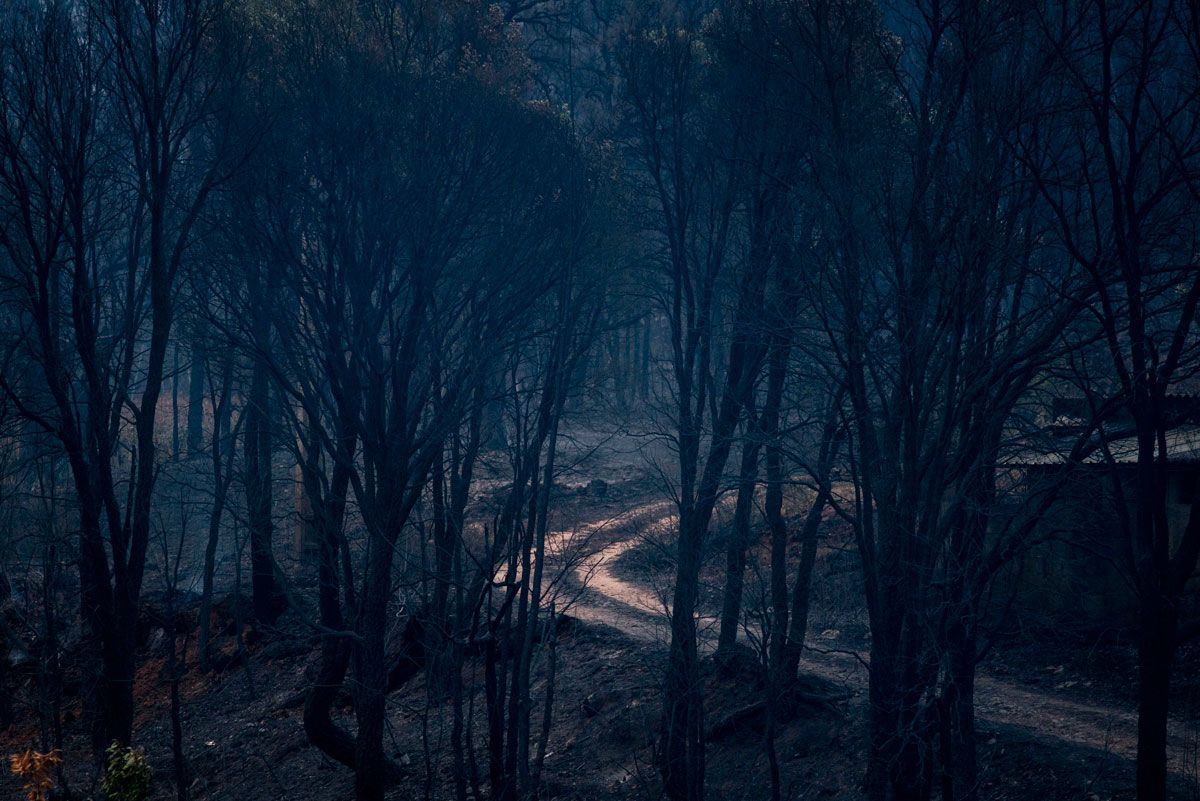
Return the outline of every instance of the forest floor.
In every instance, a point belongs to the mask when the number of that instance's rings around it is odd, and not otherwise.
[[[657,799],[653,752],[667,639],[665,588],[669,586],[671,508],[655,481],[633,469],[607,475],[608,489],[600,498],[580,484],[564,488],[549,546],[555,607],[570,616],[557,637],[555,703],[545,762],[542,799]],[[1070,642],[1030,644],[1018,639],[1002,642],[980,675],[977,697],[983,798],[1034,801],[1132,799],[1135,716],[1129,690],[1133,674],[1111,674],[1128,662],[1127,646],[1113,646],[1072,654]],[[218,644],[230,658],[222,673],[201,674],[190,648],[183,690],[183,722],[192,801],[332,801],[352,798],[352,775],[308,745],[302,727],[302,696],[316,663],[316,635],[300,620],[286,618],[277,630],[247,632],[245,661],[233,658],[237,644],[226,634]],[[859,799],[864,756],[867,631],[835,532],[820,553],[804,671],[845,696],[835,705],[815,706],[784,725],[777,742],[784,796],[789,799]],[[768,797],[768,764],[761,727],[738,714],[761,696],[760,671],[752,657],[731,674],[719,674],[706,658],[706,716],[712,736],[708,750],[708,798],[718,801]],[[390,796],[398,799],[453,798],[449,706],[428,702],[422,678],[390,696],[387,750],[407,775]],[[139,709],[136,738],[156,769],[155,799],[176,798],[171,778],[170,730],[160,631],[148,627],[136,690]],[[1199,800],[1200,732],[1192,702],[1170,728],[1173,798]],[[92,773],[76,698],[66,707],[65,776],[79,798],[86,798]],[[715,643],[722,533],[728,515],[724,509],[718,514],[700,623],[705,655]],[[37,721],[28,710],[22,721],[0,736],[0,754],[36,745]],[[746,586],[749,618],[762,606],[760,577],[753,575]],[[480,743],[485,726],[482,693],[473,696],[474,736]],[[539,661],[533,691],[539,711],[550,663]],[[463,677],[469,686],[482,687],[482,664],[469,661]],[[6,775],[0,778],[0,800],[19,797],[18,783]],[[478,747],[477,779],[486,790],[485,753]],[[353,725],[348,702],[339,708],[345,725]],[[743,635],[753,651],[756,635],[752,624]],[[229,603],[219,613],[229,622]]]
[[[1042,749],[1043,760],[1064,773],[1054,780],[1063,798],[1130,798],[1137,722],[1132,648],[1098,641],[1084,648],[1085,639],[1039,632],[1001,636],[976,681],[976,713],[982,734],[983,764],[1017,743]],[[671,505],[653,501],[628,513],[637,534],[617,537],[576,568],[579,582],[586,581],[587,591],[573,611],[582,619],[614,625],[633,637],[662,646],[666,636],[668,587],[673,576],[672,557],[664,546],[675,519]],[[851,693],[850,707],[862,707],[866,701],[869,637],[862,625],[864,611],[845,599],[857,597],[852,587],[838,586],[837,558],[844,550],[827,544],[818,560],[808,641],[800,670],[837,683]],[[1198,653],[1190,647],[1181,655],[1177,711],[1169,726],[1168,760],[1178,798],[1200,798],[1200,713],[1194,686]],[[707,578],[707,603],[698,616],[702,649],[711,654],[716,645],[721,549],[712,548],[702,576]],[[1069,780],[1072,764],[1091,764],[1097,771],[1080,775],[1073,792]],[[1058,797],[1046,787],[1029,786],[1030,797]],[[1008,782],[995,775],[987,778],[997,791]],[[752,578],[746,592],[751,604],[756,585]],[[1024,797],[1020,794],[985,797]],[[753,641],[753,630],[743,633]]]

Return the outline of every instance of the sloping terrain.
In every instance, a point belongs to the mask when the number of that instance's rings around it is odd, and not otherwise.
[[[552,589],[557,607],[571,617],[558,634],[556,700],[543,773],[544,799],[656,799],[654,748],[659,712],[659,688],[667,637],[663,583],[655,571],[629,571],[621,564],[647,542],[647,532],[669,532],[673,507],[632,479],[613,486],[604,499],[567,491],[548,547],[557,568]],[[191,659],[183,683],[185,748],[191,767],[191,799],[322,801],[352,797],[352,776],[308,745],[302,729],[302,697],[315,663],[315,634],[299,620],[289,620],[277,631],[247,633],[248,659],[238,660],[232,636],[219,643],[228,657],[223,672],[202,676]],[[1032,687],[1014,678],[983,674],[979,680],[980,759],[986,799],[1131,799],[1135,717],[1127,702],[1095,692],[1085,700],[1074,694]],[[778,744],[786,798],[858,799],[863,760],[865,660],[862,644],[829,631],[816,633],[802,669],[844,692],[844,702],[804,710],[782,728]],[[710,732],[708,784],[711,799],[757,799],[767,795],[768,768],[760,725],[739,715],[761,696],[760,675],[752,657],[730,676],[707,669],[707,714]],[[405,782],[393,791],[394,798],[451,798],[453,793],[449,708],[429,703],[420,678],[390,698],[389,754],[406,770]],[[156,768],[155,798],[172,798],[169,718],[159,631],[148,631],[138,691],[140,709],[137,737]],[[1192,723],[1172,722],[1171,765],[1179,798],[1193,797],[1199,731]],[[86,797],[91,770],[76,701],[67,711],[66,776],[70,788]],[[11,752],[32,745],[37,723],[28,716],[0,738],[0,750]],[[477,781],[486,795],[483,698],[474,696]],[[705,615],[700,624],[706,653],[715,641],[715,621]],[[548,662],[539,661],[533,695],[540,708]],[[482,687],[482,665],[470,662],[463,676],[470,686]],[[0,798],[17,798],[17,784],[8,776],[0,780]],[[353,725],[347,704],[341,710],[346,725]]]

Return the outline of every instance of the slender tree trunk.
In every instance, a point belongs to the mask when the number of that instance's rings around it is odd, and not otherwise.
[[[771,801],[781,801],[782,795],[782,780],[777,747],[777,719],[775,703],[767,703],[765,713],[766,719],[764,740],[768,763]],[[772,675],[768,679],[768,693],[774,698],[778,698],[780,692],[778,671],[772,671]]]
[[[517,700],[517,709],[519,716],[517,751],[518,784],[522,798],[533,798],[536,794],[536,787],[532,782],[530,768],[529,747],[532,737],[531,727],[532,701],[530,693],[531,669],[535,644],[538,640],[536,633],[540,624],[541,598],[549,508],[554,482],[558,433],[565,395],[560,387],[556,394],[558,399],[553,410],[554,417],[547,440],[547,452],[541,489],[536,498],[537,518],[534,525],[535,537],[533,547],[530,607],[525,627],[519,665],[520,679],[520,690]],[[548,686],[546,703],[551,704],[552,683]],[[551,380],[557,381],[562,372],[556,369]]]
[[[464,717],[462,667],[462,651],[456,644],[452,650],[452,661],[450,667],[450,676],[452,707],[451,744],[453,755],[455,796],[456,801],[466,801],[468,796],[468,770],[464,742]]]
[[[643,326],[642,340],[641,361],[639,368],[639,396],[643,400],[650,398],[651,382],[651,373],[652,357],[651,353],[653,322],[652,318],[647,318]]]
[[[211,620],[214,589],[216,558],[219,542],[225,496],[224,487],[218,486],[214,495],[213,507],[210,512],[204,559],[197,645],[199,667],[202,672],[207,672],[211,666]]]
[[[232,474],[231,466],[227,464],[235,434],[229,430],[230,409],[229,404],[230,381],[229,368],[227,364],[220,389],[221,397],[217,400],[214,416],[211,443],[211,461],[214,485],[213,503],[209,511],[208,529],[204,555],[201,600],[199,614],[197,647],[200,671],[206,672],[210,669],[211,647],[211,618],[215,578],[216,560],[225,508]]]
[[[524,528],[525,535],[518,541],[513,560],[521,565],[515,625],[506,632],[506,656],[511,658],[509,699],[507,708],[504,770],[505,774],[505,797],[517,798],[521,790],[520,773],[521,740],[529,704],[528,690],[524,674],[525,643],[527,634],[532,636],[533,590],[532,574],[534,569],[534,539],[537,530],[541,491],[541,465],[536,465],[529,489],[528,512]]]
[[[783,512],[783,487],[784,475],[783,456],[779,440],[781,407],[789,354],[787,345],[777,341],[772,346],[769,357],[767,393],[763,411],[763,435],[766,442],[766,486],[764,510],[771,536],[771,565],[770,594],[772,607],[769,652],[769,666],[771,673],[771,685],[775,692],[781,692],[785,645],[787,641],[789,608],[788,597],[787,562],[788,531]],[[773,704],[779,700],[776,696],[770,700]]]
[[[10,676],[12,665],[10,656],[15,643],[13,634],[4,620],[0,618],[0,733],[7,731],[13,720],[13,692]],[[40,697],[38,706],[42,724],[43,740],[43,748],[49,728],[46,724],[48,706],[46,689],[48,684],[46,657],[44,650],[38,684]],[[6,577],[0,574],[0,607],[5,606],[10,597],[10,587]],[[43,649],[51,631],[52,619],[45,613],[49,611],[43,599],[44,618]],[[53,568],[47,563],[46,577],[43,582],[48,582],[53,573]],[[45,600],[47,590],[43,585],[42,592]]]
[[[734,515],[733,529],[728,541],[726,551],[726,566],[717,654],[729,653],[736,644],[740,625],[747,549],[751,543],[750,529],[758,475],[758,457],[761,441],[752,410],[748,405],[745,427],[746,435],[743,439],[737,496]]]
[[[467,754],[471,746],[464,742],[471,730],[464,713],[464,686],[462,675],[464,665],[465,651],[460,636],[455,636],[451,641],[450,679],[452,706],[451,742],[455,779],[455,801],[466,801],[468,794],[469,778],[474,776],[474,759]],[[453,568],[454,573],[456,618],[459,622],[460,629],[464,629],[467,615],[464,605],[462,551],[456,550]],[[476,791],[476,798],[480,797],[473,781],[469,783]]]
[[[266,367],[257,357],[253,366],[250,390],[244,412],[244,432],[243,436],[247,513],[250,541],[252,603],[256,620],[269,625],[275,622],[287,604],[277,580],[273,549],[272,447],[270,416],[270,392]]]
[[[541,728],[527,797],[537,799],[538,792],[552,726],[557,676],[557,634],[555,630],[557,623],[554,602],[550,604],[547,631],[549,656]]]
[[[434,652],[440,650],[440,643],[444,638],[447,624],[451,569],[454,553],[454,542],[448,516],[445,484],[446,470],[445,445],[440,450],[433,467],[430,491],[432,496],[434,561],[433,570],[434,583],[429,618],[430,633],[435,641],[430,643]]]
[[[664,695],[664,720],[662,734],[662,768],[665,794],[672,801],[702,801],[704,793],[703,691],[699,669],[694,612],[698,591],[697,587],[702,541],[708,520],[704,517],[702,526],[698,511],[683,509],[680,515],[680,536],[679,555],[671,615],[671,642],[668,655],[667,677]]]
[[[51,542],[44,556],[45,572],[42,589],[42,602],[44,622],[44,633],[40,666],[41,675],[39,683],[40,704],[42,715],[43,741],[42,746],[45,751],[55,748],[61,748],[63,740],[61,707],[62,699],[62,673],[59,653],[58,616],[55,587],[57,582],[58,565],[57,546]]]
[[[783,459],[779,440],[780,408],[789,350],[777,342],[771,349],[769,360],[767,397],[764,405],[762,426],[766,449],[765,459],[766,485],[764,511],[770,532],[771,553],[770,572],[771,613],[768,645],[766,731],[765,739],[769,768],[771,801],[781,801],[782,782],[776,742],[777,732],[777,710],[781,704],[789,675],[785,673],[785,653],[787,644],[789,607],[788,602],[787,560],[788,532],[782,509],[783,501]]]
[[[432,698],[441,698],[450,690],[447,666],[453,636],[449,630],[450,620],[448,607],[453,557],[457,543],[450,525],[446,490],[447,444],[443,443],[432,469],[430,492],[432,498],[433,558],[433,585],[426,622],[425,634],[428,663],[426,672],[427,694]]]
[[[177,460],[181,454],[180,427],[179,401],[180,355],[180,343],[174,342],[172,348],[173,367],[171,382],[171,411],[172,433],[172,451],[171,456],[172,460]]]
[[[180,664],[177,649],[177,634],[175,620],[175,589],[173,584],[167,588],[166,599],[166,615],[164,637],[166,652],[166,666],[169,676],[171,740],[174,775],[177,801],[187,801],[188,793],[187,764],[183,746],[182,705],[180,691],[183,668]]]
[[[188,383],[188,399],[186,445],[188,456],[198,456],[203,452],[204,442],[204,423],[205,411],[204,407],[206,372],[204,341],[206,334],[204,323],[199,323],[193,335]]]
[[[502,668],[504,657],[502,643],[498,642],[499,626],[493,624],[490,628],[488,641],[485,647],[485,691],[488,734],[488,774],[491,797],[497,801],[509,801],[513,789],[507,780],[504,768],[505,683]]]
[[[788,633],[783,658],[783,672],[794,679],[798,672],[800,659],[806,638],[810,606],[812,579],[818,543],[818,534],[823,511],[828,501],[828,494],[822,487],[807,514],[801,530],[801,551],[795,584],[792,591]]]

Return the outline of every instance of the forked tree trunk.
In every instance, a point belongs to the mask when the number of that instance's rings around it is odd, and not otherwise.
[[[370,551],[364,577],[356,627],[357,638],[352,649],[354,671],[353,694],[357,728],[354,753],[355,767],[355,798],[359,801],[383,801],[391,766],[382,749],[385,727],[388,672],[385,650],[388,602],[391,588],[392,559],[395,540],[390,531],[377,530],[372,533],[368,547]]]
[[[678,558],[671,612],[671,640],[665,686],[660,760],[665,792],[671,801],[703,801],[705,756],[704,751],[703,689],[700,676],[695,615],[704,541],[719,492],[721,479],[730,451],[743,399],[751,378],[761,361],[761,348],[747,350],[743,342],[731,347],[726,385],[714,425],[711,443],[697,491],[695,504],[680,509]]]
[[[305,698],[303,717],[304,730],[310,742],[330,758],[351,768],[355,767],[355,745],[353,736],[333,722],[332,710],[350,664],[351,640],[342,633],[346,628],[341,603],[341,592],[338,565],[342,536],[341,532],[351,472],[343,463],[335,463],[328,494],[321,494],[321,478],[316,474],[317,467],[311,460],[316,458],[316,447],[305,451],[308,459],[301,465],[310,496],[314,499],[314,524],[318,539],[318,598],[319,620],[326,631],[321,640],[321,652],[317,675]],[[347,443],[342,448],[352,452],[354,446]]]
[[[839,449],[841,428],[840,419],[842,393],[839,389],[830,399],[824,419],[815,477],[817,485],[816,495],[802,525],[800,537],[801,552],[796,581],[792,594],[788,636],[784,656],[784,674],[789,677],[796,677],[807,633],[813,572],[815,564],[820,526],[824,512],[831,499],[830,482],[833,464]]]
[[[112,660],[112,640],[115,636],[114,603],[101,531],[99,503],[90,489],[91,476],[76,474],[76,485],[80,503],[80,538],[79,573],[83,652],[88,663],[85,673],[83,693],[83,709],[89,725],[93,758],[102,765],[104,751],[113,740],[128,743],[132,729],[123,725],[124,720],[132,720],[132,692],[124,692],[122,688],[120,666]]]
[[[784,649],[783,673],[792,679],[797,675],[800,659],[806,639],[810,606],[812,579],[818,543],[818,532],[824,509],[828,502],[828,492],[823,487],[818,490],[817,495],[805,518],[801,531],[801,550],[795,585],[792,592],[787,641]]]

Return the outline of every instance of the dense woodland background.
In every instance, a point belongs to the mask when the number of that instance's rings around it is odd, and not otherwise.
[[[148,748],[160,798],[670,798],[866,798],[875,801],[1198,796],[1190,641],[1200,630],[1190,583],[1200,552],[1200,494],[1171,484],[1200,454],[1178,443],[1200,367],[1200,6],[1180,0],[501,0],[8,0],[0,10],[0,720],[6,752],[60,750],[55,797],[100,798],[110,743]],[[1021,565],[1050,540],[1087,551],[1047,521],[1066,487],[1083,483],[1101,512],[1107,560],[1128,596],[1128,613],[1093,628],[1019,610]],[[1077,647],[1112,657],[1098,673],[1076,663],[1041,689],[1003,675],[1052,671]]]

